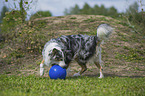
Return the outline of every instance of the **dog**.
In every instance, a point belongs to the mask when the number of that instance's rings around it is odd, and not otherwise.
[[[43,58],[43,59],[40,65],[40,76],[43,76],[44,72],[44,65],[47,65],[48,67],[51,65],[58,65],[62,67],[63,68],[67,69],[69,66],[71,61],[74,60],[81,66],[81,70],[77,73],[73,75],[75,76],[79,76],[83,74],[87,69],[86,63],[91,59],[92,62],[99,68],[100,72],[100,77],[98,78],[102,78],[104,77],[103,73],[103,69],[101,63],[101,45],[104,41],[108,39],[114,28],[107,24],[100,24],[97,29],[97,33],[95,36],[83,35],[82,34],[76,35],[60,36],[62,37],[52,39],[46,43],[42,52]]]

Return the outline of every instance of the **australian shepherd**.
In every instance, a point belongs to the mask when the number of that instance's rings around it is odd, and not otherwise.
[[[103,69],[101,63],[101,48],[100,46],[104,40],[108,39],[113,30],[113,28],[107,24],[100,24],[97,29],[97,34],[94,36],[84,35],[78,34],[80,35],[72,35],[64,36],[64,35],[58,38],[56,38],[52,39],[45,44],[43,51],[42,50],[43,59],[40,65],[40,75],[41,77],[44,73],[44,65],[47,65],[48,67],[51,65],[58,65],[62,67],[63,68],[67,69],[69,66],[71,61],[74,60],[80,65],[82,69],[77,73],[73,75],[75,76],[79,76],[87,70],[86,62],[87,63],[91,58],[91,62],[92,62],[99,68],[100,72],[100,77],[98,78],[103,78],[104,76],[102,70],[103,72]]]

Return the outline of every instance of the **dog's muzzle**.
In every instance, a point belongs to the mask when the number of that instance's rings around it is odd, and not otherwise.
[[[60,65],[61,67],[66,69],[67,67],[67,66],[64,61],[60,61],[59,63],[59,67]]]

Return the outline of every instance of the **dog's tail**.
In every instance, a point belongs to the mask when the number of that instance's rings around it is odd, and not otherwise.
[[[98,40],[102,43],[105,41],[103,40],[107,40],[112,32],[113,32],[114,28],[113,28],[107,24],[102,24],[98,26],[97,30],[97,34]]]

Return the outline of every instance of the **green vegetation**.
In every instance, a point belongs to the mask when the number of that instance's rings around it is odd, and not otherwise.
[[[144,11],[140,12],[134,10],[138,9],[137,4],[130,5],[134,7],[129,7],[127,14],[123,14],[125,20],[122,18],[118,19],[118,14],[115,8],[111,6],[108,10],[104,5],[100,6],[96,5],[92,8],[86,3],[81,10],[78,5],[69,9],[71,10],[66,9],[66,14],[78,14],[76,15],[70,15],[57,17],[53,17],[49,18],[51,15],[50,11],[44,12],[40,11],[33,15],[29,21],[25,21],[26,15],[26,8],[23,8],[23,4],[27,5],[31,3],[27,2],[21,2],[24,0],[20,0],[19,8],[17,8],[21,10],[13,10],[8,12],[4,9],[2,14],[5,13],[0,28],[1,28],[0,39],[0,90],[0,95],[4,96],[15,95],[13,96],[21,95],[30,96],[34,95],[38,96],[45,95],[43,96],[60,95],[64,96],[67,95],[94,96],[98,95],[105,96],[145,96],[145,79],[144,75],[145,71],[145,47],[144,28]],[[80,67],[74,61],[71,66],[72,70],[68,77],[64,80],[52,80],[48,78],[48,72],[46,68],[45,77],[39,77],[39,65],[42,59],[41,53],[45,43],[52,38],[56,38],[62,35],[81,34],[96,35],[96,30],[98,25],[103,24],[101,23],[106,23],[111,25],[116,31],[112,34],[110,39],[102,47],[102,59],[104,62],[104,71],[105,79],[97,79],[98,71],[95,65],[88,63],[88,70],[80,77],[71,77],[74,73],[79,71]],[[115,16],[117,19],[111,18]],[[41,17],[48,17],[48,18],[39,18]],[[82,14],[84,15],[77,15]]]
[[[39,11],[34,14],[32,15],[31,16],[30,20],[38,18],[47,17],[53,16],[52,15],[50,11]]]
[[[5,6],[3,6],[0,16],[0,24],[2,21],[3,17],[7,16],[5,14],[7,11],[8,13],[8,8]]]
[[[123,23],[120,23],[120,21],[110,18],[102,16],[95,17],[97,16],[95,15],[76,15],[78,16],[73,15],[71,16],[57,17],[49,18],[49,21],[47,18],[42,20],[38,19],[34,21],[29,21],[22,24],[20,24],[14,27],[13,30],[9,30],[8,32],[3,34],[4,42],[3,40],[0,44],[1,52],[1,58],[3,58],[0,62],[4,65],[10,65],[15,64],[20,66],[24,64],[25,58],[26,60],[30,60],[35,58],[39,58],[40,61],[36,61],[39,62],[41,61],[41,58],[40,58],[43,47],[46,42],[52,38],[56,38],[59,36],[64,35],[79,34],[96,35],[96,29],[98,25],[104,23],[108,23],[115,27],[117,25],[116,29],[121,31],[116,31],[117,36],[115,38],[113,37],[109,40],[111,40],[108,47],[104,49],[105,54],[102,55],[104,60],[102,61],[105,61],[112,62],[111,58],[113,58],[117,60],[121,59],[132,63],[137,62],[144,62],[144,44],[143,46],[144,40],[141,39],[142,35],[134,33],[132,33],[128,30],[132,30],[131,28],[127,28],[129,27]],[[133,46],[129,46],[124,44],[128,43],[134,45],[134,49]],[[113,50],[113,49],[117,50],[112,53],[110,50],[114,51]],[[110,57],[109,54],[113,55],[115,57]],[[37,63],[35,62],[31,62],[32,64]],[[123,44],[123,45],[119,45],[119,44]],[[115,64],[117,63],[113,61]],[[59,21],[62,20],[62,22]],[[118,42],[123,42],[121,43]],[[27,65],[26,68],[27,70]]]
[[[52,80],[48,78],[42,78],[34,76],[31,75],[26,77],[24,76],[12,76],[0,75],[0,94],[3,96],[9,96],[7,95],[15,96],[19,95],[24,96],[29,96],[34,95],[36,96],[45,95],[43,96],[47,95],[51,96],[58,95],[68,96],[68,95],[72,96],[77,95],[85,96],[83,95],[95,96],[93,95],[104,96],[143,96],[145,91],[145,78],[134,78],[122,77],[124,78],[116,77],[107,77],[103,79],[99,79],[96,77],[87,77],[87,76],[75,78],[71,77],[69,77],[65,80]]]
[[[140,8],[143,10],[141,12],[137,11],[139,10],[139,4],[136,2],[133,3],[133,4],[129,6],[129,7],[126,11],[126,12],[123,16],[125,20],[126,20],[128,25],[134,29],[134,32],[145,35],[145,30],[144,32],[145,28],[144,25],[145,27],[145,12],[143,8]],[[140,4],[142,5],[141,1]]]
[[[73,14],[78,15],[101,15],[108,16],[119,19],[123,20],[123,18],[125,22],[119,22],[121,23],[125,23],[123,24],[127,25],[133,29],[133,32],[140,33],[144,35],[145,35],[145,26],[144,28],[145,24],[145,13],[143,9],[142,10],[141,12],[137,11],[139,10],[139,5],[141,2],[141,6],[142,5],[141,1],[140,3],[135,2],[133,4],[129,6],[129,7],[126,11],[125,13],[119,13],[118,14],[117,9],[116,10],[113,6],[109,8],[105,8],[105,6],[103,5],[100,6],[96,5],[92,6],[94,7],[90,7],[90,5],[86,3],[84,5],[82,9],[80,8],[79,7],[77,4],[73,7],[72,7],[69,9],[65,9],[64,14],[67,15],[75,15]]]
[[[128,32],[129,28],[123,23],[119,23],[120,21],[111,18],[105,17],[99,17],[98,16],[96,20],[96,15],[90,15],[92,16],[84,15],[71,15],[73,16],[55,17],[44,20],[39,19],[33,22],[26,22],[26,24],[22,26],[22,25],[18,26],[17,33],[15,33],[15,37],[11,38],[12,39],[7,38],[4,44],[1,43],[1,51],[3,59],[0,61],[3,65],[0,66],[1,69],[4,66],[10,66],[10,68],[5,69],[0,76],[0,86],[2,86],[0,90],[0,94],[4,96],[11,95],[42,95],[85,95],[106,95],[104,96],[113,95],[144,95],[145,88],[144,83],[145,78],[143,77],[144,67],[144,52],[142,48],[144,48],[143,41],[140,37],[140,35],[134,33]],[[96,25],[102,24],[102,20],[106,24],[110,20],[112,25],[116,26],[122,26],[120,27],[116,27],[117,30],[121,30],[116,32],[117,36],[110,39],[111,41],[104,45],[108,47],[103,47],[102,56],[103,61],[105,61],[104,68],[107,68],[104,70],[106,78],[102,79],[98,79],[95,69],[96,67],[89,68],[88,70],[89,76],[84,76],[76,78],[74,77],[67,77],[66,80],[52,80],[47,77],[39,77],[39,65],[42,59],[41,54],[42,49],[44,45],[49,39],[57,37],[61,35],[77,34],[82,33],[80,34],[95,35],[96,33]],[[72,72],[78,72],[79,67],[76,65]],[[134,44],[134,48],[130,46],[124,44],[129,42],[130,44]],[[63,19],[63,22],[57,23],[57,20],[60,20]],[[118,70],[125,70],[126,73]],[[48,21],[53,23],[48,25]],[[123,62],[130,62],[126,64]],[[124,43],[118,43],[122,41]],[[122,76],[123,73],[126,76]],[[108,73],[111,74],[113,75],[108,75]],[[133,77],[135,78],[130,78],[130,76]],[[123,68],[118,67],[122,66]],[[124,45],[117,45],[122,44]],[[130,70],[127,69],[130,68]]]
[[[5,13],[6,15],[4,18],[3,16],[1,29],[2,33],[8,34],[6,33],[10,33],[14,34],[11,32],[17,25],[22,24],[23,21],[22,16],[20,13],[22,12],[17,10],[12,10],[11,12],[7,12]],[[26,16],[25,14],[25,17],[23,16],[24,19]]]
[[[82,15],[80,14],[89,15],[101,15],[114,17],[118,17],[119,16],[119,12],[118,14],[117,9],[116,10],[113,6],[109,8],[105,8],[105,7],[106,6],[102,5],[99,7],[98,5],[94,5],[94,7],[90,7],[89,4],[85,3],[82,9],[81,10],[77,4],[73,7],[72,7],[69,9],[65,9],[64,14],[67,15],[75,15],[73,14],[78,15]]]

